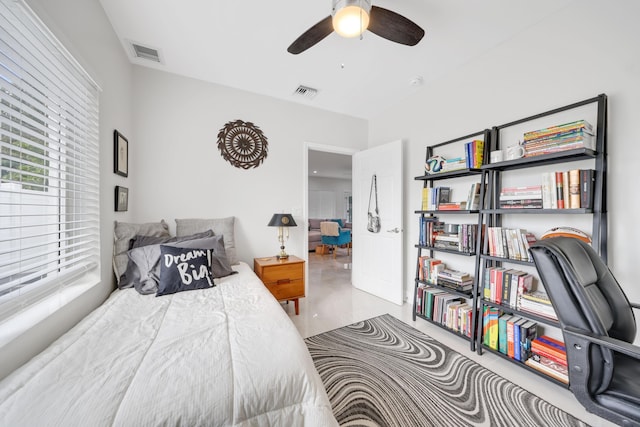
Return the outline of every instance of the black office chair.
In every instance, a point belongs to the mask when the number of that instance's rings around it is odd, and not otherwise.
[[[632,309],[640,306],[630,303],[609,269],[591,246],[578,239],[566,237],[557,237],[537,241],[530,249],[539,275],[556,311],[564,337],[568,357],[570,389],[586,410],[621,425],[640,425],[640,347],[632,345],[636,335],[636,322]]]

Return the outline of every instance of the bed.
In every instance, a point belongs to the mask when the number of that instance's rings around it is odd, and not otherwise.
[[[215,287],[168,294],[163,296],[143,295],[132,288],[116,290],[104,303],[46,350],[0,383],[0,424],[14,426],[58,425],[107,426],[155,426],[159,425],[212,426],[337,426],[325,390],[302,339],[279,303],[273,298],[247,264],[241,262],[232,267],[235,273],[215,280]]]

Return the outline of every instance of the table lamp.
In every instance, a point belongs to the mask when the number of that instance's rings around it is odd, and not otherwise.
[[[292,227],[297,226],[291,214],[277,213],[272,216],[268,226],[278,227],[278,239],[280,243],[280,252],[277,256],[278,259],[286,259],[290,256],[285,252],[285,247],[284,242],[289,239],[289,234],[288,227]]]

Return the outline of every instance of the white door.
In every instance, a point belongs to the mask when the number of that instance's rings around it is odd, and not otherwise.
[[[401,305],[404,299],[403,222],[403,170],[402,141],[396,141],[355,153],[353,157],[352,185],[353,197],[353,225],[352,238],[353,242],[352,285],[357,288],[397,304]],[[367,216],[372,177],[375,173],[377,180],[377,196],[381,227],[379,234],[367,231]],[[374,207],[375,193],[372,197],[372,211]]]

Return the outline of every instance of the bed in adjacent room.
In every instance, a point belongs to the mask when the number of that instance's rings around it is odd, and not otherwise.
[[[336,425],[326,393],[302,339],[279,303],[273,298],[247,264],[238,261],[224,277],[213,278],[213,286],[183,291],[168,287],[165,295],[142,294],[133,287],[116,290],[103,304],[46,350],[0,383],[0,424],[13,426],[58,425],[106,426],[110,425],[267,426],[325,426]],[[190,285],[203,278],[198,264],[202,241],[189,248],[178,248],[161,244],[161,281],[170,266],[182,285],[186,282]],[[204,251],[204,258],[214,258],[216,253]]]

